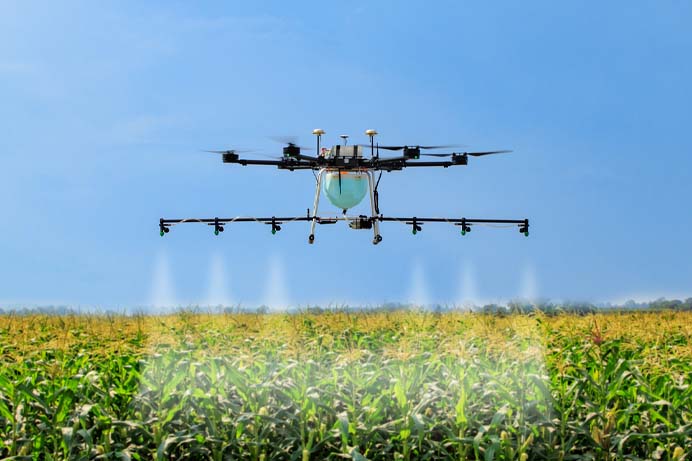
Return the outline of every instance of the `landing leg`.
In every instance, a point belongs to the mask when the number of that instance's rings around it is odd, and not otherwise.
[[[308,239],[309,244],[313,244],[315,237],[315,227],[317,219],[318,209],[321,190],[322,181],[325,170],[323,168],[318,174],[317,178],[316,191],[314,200],[313,213],[310,230],[309,241]]]
[[[376,212],[374,192],[375,183],[374,176],[372,172],[368,171],[367,173],[369,185],[370,194],[371,210],[371,217],[373,221],[373,231],[374,233],[373,244],[376,245],[382,241],[382,238],[379,231],[379,222],[378,217]]]

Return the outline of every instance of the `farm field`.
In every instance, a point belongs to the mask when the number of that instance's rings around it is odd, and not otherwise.
[[[176,459],[319,460],[328,459],[523,460],[692,459],[692,313],[676,312],[546,316],[542,314],[497,316],[471,313],[389,312],[330,312],[319,314],[206,314],[187,311],[165,316],[0,316],[0,459]]]

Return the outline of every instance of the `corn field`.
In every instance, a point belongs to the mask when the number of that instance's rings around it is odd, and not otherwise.
[[[692,459],[692,314],[679,312],[544,316],[539,314],[498,316],[464,313],[334,311],[321,314],[208,314],[186,311],[166,316],[0,316],[0,458],[22,460],[112,459],[125,460],[171,459],[248,460],[531,460]]]

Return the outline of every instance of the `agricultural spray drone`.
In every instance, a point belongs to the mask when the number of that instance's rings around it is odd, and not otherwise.
[[[378,188],[383,171],[400,171],[406,168],[433,167],[447,168],[452,166],[467,165],[469,157],[478,157],[511,152],[506,150],[476,152],[422,153],[427,150],[452,148],[456,146],[427,146],[415,145],[383,146],[375,143],[376,130],[365,131],[371,142],[366,145],[347,145],[348,135],[341,135],[342,143],[328,148],[321,147],[321,139],[325,132],[317,128],[313,132],[317,142],[317,156],[304,155],[301,151],[310,149],[299,146],[292,140],[286,140],[283,155],[269,160],[240,158],[240,154],[247,151],[234,150],[206,151],[221,155],[223,163],[273,166],[285,171],[311,170],[316,179],[316,186],[312,215],[309,208],[305,216],[283,217],[256,217],[167,219],[161,218],[159,223],[160,235],[164,236],[174,225],[193,222],[206,224],[214,227],[215,236],[223,232],[225,225],[241,222],[255,222],[271,225],[272,235],[281,230],[281,224],[302,221],[310,223],[309,243],[314,244],[316,225],[334,224],[340,221],[346,221],[351,229],[373,229],[374,245],[381,243],[380,222],[398,222],[411,226],[413,235],[421,231],[424,223],[449,223],[460,227],[460,235],[466,235],[474,225],[500,225],[517,226],[520,232],[529,236],[529,220],[454,218],[391,217],[380,214]],[[331,217],[317,216],[322,188],[331,203],[343,212],[341,216]],[[348,216],[347,211],[362,202],[368,193],[371,210],[371,215]],[[380,157],[380,150],[402,152],[398,157]],[[420,161],[421,156],[437,157],[445,160],[429,161]],[[362,156],[365,149],[370,149],[370,158]]]

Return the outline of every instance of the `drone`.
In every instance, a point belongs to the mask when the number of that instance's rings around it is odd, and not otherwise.
[[[315,129],[312,134],[316,136],[316,156],[304,154],[309,148],[299,146],[294,139],[283,140],[282,156],[266,160],[262,159],[240,158],[241,153],[250,152],[235,149],[205,151],[221,155],[222,162],[231,164],[269,166],[288,171],[311,170],[315,178],[316,186],[312,214],[309,207],[304,216],[282,217],[254,217],[166,219],[159,219],[159,230],[162,237],[169,232],[172,226],[185,223],[200,223],[213,226],[215,236],[221,234],[230,223],[255,222],[270,225],[272,234],[279,232],[283,224],[291,222],[306,222],[310,224],[309,245],[314,243],[316,226],[334,224],[340,221],[345,221],[352,230],[373,230],[372,244],[376,245],[381,243],[380,224],[384,222],[398,222],[410,226],[414,235],[421,231],[424,223],[448,223],[459,227],[462,236],[470,232],[474,225],[489,225],[499,227],[518,227],[519,232],[529,237],[529,219],[481,219],[461,217],[444,218],[438,217],[393,217],[380,214],[378,189],[383,172],[401,171],[407,168],[467,166],[470,157],[479,157],[512,152],[508,150],[470,152],[429,153],[423,151],[459,147],[452,145],[380,145],[374,141],[379,132],[370,128],[364,132],[369,138],[369,144],[348,145],[348,135],[340,135],[342,142],[329,148],[320,146],[325,130]],[[323,190],[330,203],[342,212],[341,216],[319,216],[318,211]],[[349,215],[348,211],[362,202],[368,194],[371,211],[370,215]],[[401,153],[394,156],[380,156],[380,150]],[[421,160],[421,157],[432,157],[440,159],[431,161]],[[370,157],[363,156],[368,149]]]

